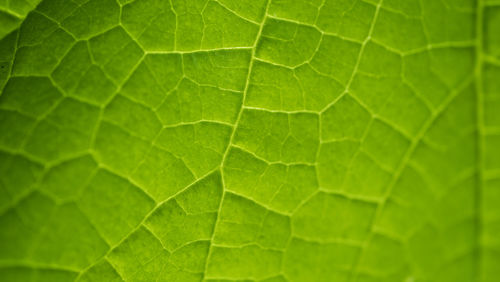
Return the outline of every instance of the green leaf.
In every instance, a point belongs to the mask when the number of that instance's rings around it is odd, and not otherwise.
[[[42,1],[40,0],[2,0],[0,3],[0,38],[2,38],[19,27],[28,14]]]
[[[360,282],[393,281],[497,281],[500,271],[500,3],[495,0],[91,0],[0,0],[0,281],[341,281]]]

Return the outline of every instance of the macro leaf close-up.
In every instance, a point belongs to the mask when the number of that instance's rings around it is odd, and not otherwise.
[[[0,0],[0,282],[132,281],[403,282],[500,282],[500,0]]]

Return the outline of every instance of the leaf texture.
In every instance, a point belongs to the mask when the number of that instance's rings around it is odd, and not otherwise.
[[[0,0],[0,281],[361,281],[498,281],[500,249],[500,2],[494,0],[101,0]]]

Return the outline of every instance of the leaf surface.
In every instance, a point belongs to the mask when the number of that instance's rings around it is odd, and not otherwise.
[[[500,3],[495,0],[307,0],[170,0],[68,0],[0,1],[0,281],[448,281],[495,281],[499,275],[500,249]]]

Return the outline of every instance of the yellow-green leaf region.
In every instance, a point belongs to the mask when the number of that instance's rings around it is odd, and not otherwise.
[[[403,282],[500,282],[500,0],[0,0],[0,282],[130,281]]]

